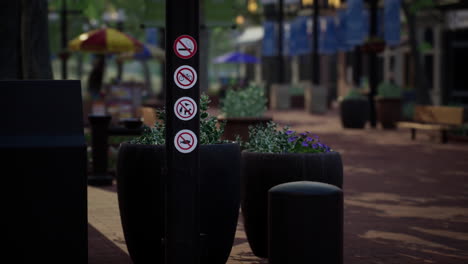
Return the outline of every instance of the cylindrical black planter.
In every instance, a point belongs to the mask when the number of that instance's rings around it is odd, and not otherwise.
[[[360,128],[360,129],[364,128],[367,121],[369,117],[369,104],[368,100],[364,99],[345,99],[340,104],[340,115],[343,128]]]
[[[117,169],[118,195],[122,224],[127,245],[130,255],[134,263],[163,263],[163,247],[161,240],[164,234],[164,199],[162,170],[165,157],[164,146],[122,144],[119,150]],[[233,243],[236,230],[240,200],[240,147],[236,144],[218,144],[214,145],[200,145],[200,231],[206,235],[200,263],[215,264],[224,264],[228,259]]]
[[[316,263],[343,264],[343,192],[335,186],[323,183],[306,181],[300,181],[278,185],[269,190],[269,217],[268,230],[269,264],[282,264],[286,263],[303,264]]]
[[[397,123],[401,118],[401,98],[385,98],[379,97],[376,100],[377,117],[383,129],[397,129]]]
[[[262,153],[242,152],[242,158],[241,181],[241,205],[246,234],[250,247],[255,255],[264,258],[268,257],[267,242],[268,202],[268,193],[269,189],[279,184],[295,181],[316,181],[331,184],[341,188],[343,183],[343,168],[340,154],[338,152],[298,154],[280,154]]]

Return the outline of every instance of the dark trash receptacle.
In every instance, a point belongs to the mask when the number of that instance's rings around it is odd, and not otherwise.
[[[12,263],[24,264],[35,263],[62,264],[82,264],[88,261],[87,183],[86,174],[86,147],[84,132],[80,81],[0,81],[1,94],[0,101],[0,158],[2,173],[2,212],[6,234],[2,238],[7,242],[2,257]]]
[[[311,263],[324,264],[343,264],[343,197],[342,190],[335,186],[323,183],[307,181],[298,181],[277,185],[269,190],[269,264],[307,264]]]

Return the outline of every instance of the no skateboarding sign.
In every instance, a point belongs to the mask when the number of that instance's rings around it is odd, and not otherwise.
[[[174,144],[177,150],[182,153],[186,154],[191,152],[196,148],[197,144],[197,138],[195,134],[195,133],[190,130],[186,129],[179,131],[174,138]]]
[[[173,76],[175,84],[180,88],[183,89],[189,89],[193,87],[196,84],[197,80],[197,73],[193,67],[187,65],[183,65],[178,68],[177,69],[174,73],[174,76]]]
[[[194,100],[189,97],[183,97],[179,99],[178,99],[174,105],[174,111],[176,116],[181,120],[186,121],[190,120],[196,115],[197,111],[197,105]]]
[[[175,54],[180,58],[184,59],[188,59],[192,57],[196,54],[197,48],[197,44],[194,38],[188,35],[183,35],[178,37],[174,43],[174,46],[173,46]]]

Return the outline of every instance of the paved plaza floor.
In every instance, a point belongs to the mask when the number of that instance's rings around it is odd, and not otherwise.
[[[344,191],[345,197],[344,220],[344,264],[435,263],[446,264],[457,263],[464,264],[468,263],[468,143],[450,141],[446,144],[441,144],[430,134],[421,132],[416,141],[411,141],[409,130],[387,130],[367,128],[363,130],[342,129],[336,110],[323,115],[311,115],[301,111],[268,112],[277,123],[291,125],[295,131],[311,131],[319,136],[324,143],[341,153],[344,166]],[[120,222],[115,185],[104,188],[88,187],[89,248],[89,263],[131,263],[126,247]],[[251,253],[240,217],[233,249],[228,264],[241,264],[268,263],[266,259],[259,259]]]

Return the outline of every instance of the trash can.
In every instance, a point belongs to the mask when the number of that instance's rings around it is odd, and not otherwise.
[[[269,190],[269,216],[268,231],[269,251],[268,256],[270,264],[308,264],[313,263],[322,264],[343,264],[343,194],[341,189],[330,184],[308,181],[298,181],[277,185]]]

